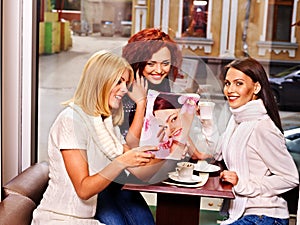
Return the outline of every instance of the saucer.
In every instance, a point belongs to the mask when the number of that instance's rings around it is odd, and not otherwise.
[[[169,178],[175,181],[183,183],[197,183],[201,181],[202,179],[201,177],[196,175],[192,175],[192,178],[188,180],[183,180],[179,178],[177,172],[173,172],[169,173]]]
[[[164,184],[172,185],[180,187],[197,188],[201,187],[205,185],[209,177],[209,174],[207,173],[199,173],[199,177],[201,178],[201,181],[196,183],[184,183],[172,182],[171,180],[169,181],[163,181]]]
[[[220,171],[220,167],[215,165],[209,164],[194,164],[194,170],[196,171],[210,173],[216,172]]]

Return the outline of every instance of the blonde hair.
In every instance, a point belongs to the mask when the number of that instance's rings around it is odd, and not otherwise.
[[[85,65],[79,82],[76,90],[72,99],[64,103],[65,105],[72,102],[81,107],[84,112],[91,116],[100,116],[107,117],[111,115],[113,116],[113,121],[114,125],[119,125],[123,122],[124,114],[123,110],[123,106],[121,103],[120,107],[112,112],[109,106],[109,97],[112,90],[119,82],[123,73],[127,71],[129,72],[129,82],[132,83],[134,78],[133,72],[131,66],[125,59],[110,52],[104,50],[94,53],[90,58]]]

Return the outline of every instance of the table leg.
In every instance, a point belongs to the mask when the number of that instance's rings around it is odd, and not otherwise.
[[[156,222],[156,225],[181,225],[185,224],[192,225],[199,225],[200,211],[200,196],[174,194],[158,193],[157,196]]]

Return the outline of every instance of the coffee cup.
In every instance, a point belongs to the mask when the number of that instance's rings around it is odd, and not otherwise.
[[[176,171],[179,179],[183,181],[190,181],[192,179],[194,167],[194,164],[189,162],[181,162],[177,163]]]
[[[200,118],[203,119],[212,119],[213,117],[213,112],[215,104],[214,102],[204,101],[200,101],[198,104],[200,111]]]

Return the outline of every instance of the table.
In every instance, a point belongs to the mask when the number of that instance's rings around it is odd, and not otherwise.
[[[157,193],[156,223],[158,225],[199,225],[200,211],[200,201],[201,197],[211,197],[233,199],[234,195],[232,191],[232,186],[231,184],[220,181],[219,176],[217,175],[215,176],[210,176],[206,184],[199,188],[180,187],[161,183],[154,184],[148,185],[126,184],[124,185],[123,189],[136,191]]]

